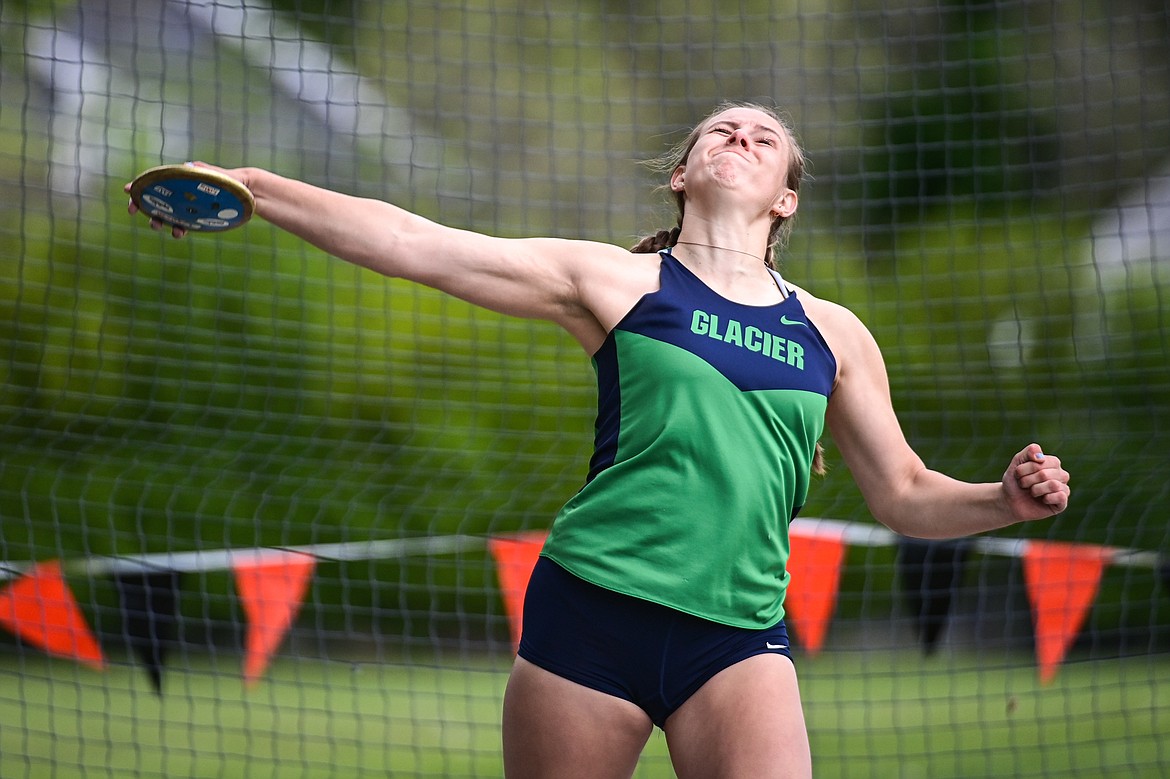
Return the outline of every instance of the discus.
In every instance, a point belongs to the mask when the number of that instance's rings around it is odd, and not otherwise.
[[[203,232],[221,232],[241,226],[252,217],[255,205],[253,194],[240,182],[222,173],[188,164],[170,164],[147,169],[131,182],[130,197],[140,210],[152,218],[190,231]]]

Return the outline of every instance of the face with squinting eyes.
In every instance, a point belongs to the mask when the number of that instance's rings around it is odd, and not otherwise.
[[[774,216],[790,216],[796,207],[796,194],[787,185],[791,141],[788,132],[771,116],[752,108],[731,108],[708,119],[700,129],[684,165],[680,166],[671,177],[670,187],[677,192],[686,192],[689,198],[699,194],[700,187],[709,184],[719,189],[736,191],[762,200],[760,204]]]

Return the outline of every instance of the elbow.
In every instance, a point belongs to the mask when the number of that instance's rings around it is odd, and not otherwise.
[[[932,482],[929,477],[932,473],[916,458],[897,471],[887,471],[881,479],[867,479],[862,491],[871,514],[878,522],[899,535],[914,538],[933,540],[948,537],[945,513],[932,499]]]
[[[956,532],[954,523],[950,522],[946,511],[924,502],[887,496],[885,500],[868,502],[867,504],[873,517],[880,523],[896,534],[905,537],[926,540],[944,540],[958,537],[964,534]]]
[[[898,535],[913,538],[928,538],[929,536],[919,524],[910,512],[885,505],[879,505],[869,504],[870,514],[881,524]]]
[[[899,536],[915,539],[934,541],[949,540],[963,537],[968,534],[959,531],[953,523],[949,522],[947,517],[939,513],[905,507],[897,509],[887,507],[875,508],[871,507],[871,513],[877,521]]]

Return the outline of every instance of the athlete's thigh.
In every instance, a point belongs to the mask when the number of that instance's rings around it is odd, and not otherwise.
[[[649,716],[633,703],[583,686],[552,673],[517,657],[505,693],[503,711],[503,741],[505,774],[509,779],[546,778],[628,778],[633,774],[640,754],[652,730]]]
[[[811,777],[811,759],[795,669],[790,659],[780,654],[761,654],[743,660],[725,669],[711,679],[683,704],[666,722],[665,731],[672,761],[679,779],[734,777],[801,779]]]

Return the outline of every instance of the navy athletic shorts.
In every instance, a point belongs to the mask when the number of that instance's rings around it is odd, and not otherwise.
[[[760,654],[782,654],[792,659],[784,621],[763,630],[738,628],[706,620],[654,603],[598,587],[571,574],[552,561],[541,556],[536,564],[526,592],[519,656],[548,671],[579,684],[632,702],[644,710],[658,727],[709,679],[739,661]]]

